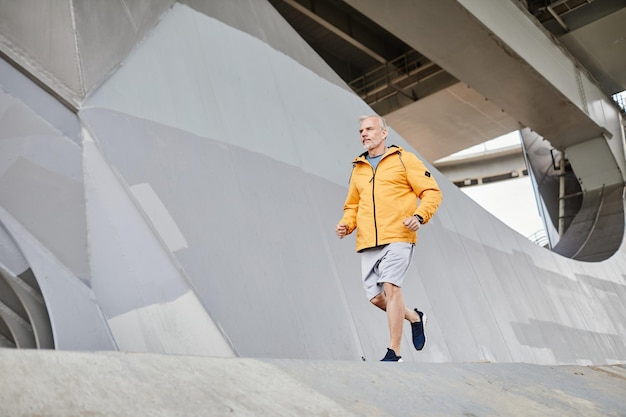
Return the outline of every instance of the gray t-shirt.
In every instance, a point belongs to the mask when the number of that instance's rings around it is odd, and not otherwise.
[[[383,154],[374,157],[370,157],[368,153],[366,156],[366,158],[375,170],[376,170],[377,166],[381,159],[382,155]]]

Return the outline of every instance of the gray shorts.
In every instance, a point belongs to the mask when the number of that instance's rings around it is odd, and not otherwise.
[[[414,243],[397,242],[383,246],[364,250],[362,253],[361,266],[363,285],[369,300],[383,292],[383,283],[388,282],[401,287],[413,257],[414,249]]]

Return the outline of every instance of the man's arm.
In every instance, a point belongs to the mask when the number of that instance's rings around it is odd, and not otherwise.
[[[336,226],[336,233],[341,239],[354,231],[356,227],[356,217],[358,210],[360,196],[356,187],[353,183],[351,179],[346,199],[344,205],[344,214],[342,218]]]
[[[419,224],[425,224],[430,220],[437,210],[441,203],[443,197],[438,185],[432,174],[427,168],[422,161],[417,158],[414,154],[410,154],[411,156],[405,159],[407,171],[407,178],[409,183],[416,195],[420,200],[419,204],[414,214],[420,218]]]

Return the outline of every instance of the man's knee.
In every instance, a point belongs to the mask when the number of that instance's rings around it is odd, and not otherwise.
[[[383,285],[383,292],[386,299],[388,299],[392,298],[398,294],[401,294],[401,288],[393,283],[385,282]]]

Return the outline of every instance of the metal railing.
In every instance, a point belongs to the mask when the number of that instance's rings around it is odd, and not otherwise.
[[[528,236],[527,238],[534,243],[545,248],[551,249],[550,248],[550,241],[547,233],[545,229],[541,229]]]
[[[370,104],[374,103],[395,94],[401,93],[407,95],[402,90],[443,70],[416,51],[411,51],[383,64],[359,77],[349,82],[350,87],[363,99]],[[417,97],[409,97],[416,101]]]
[[[626,101],[625,96],[626,92],[616,94],[611,97],[620,108],[623,114],[626,114]]]

